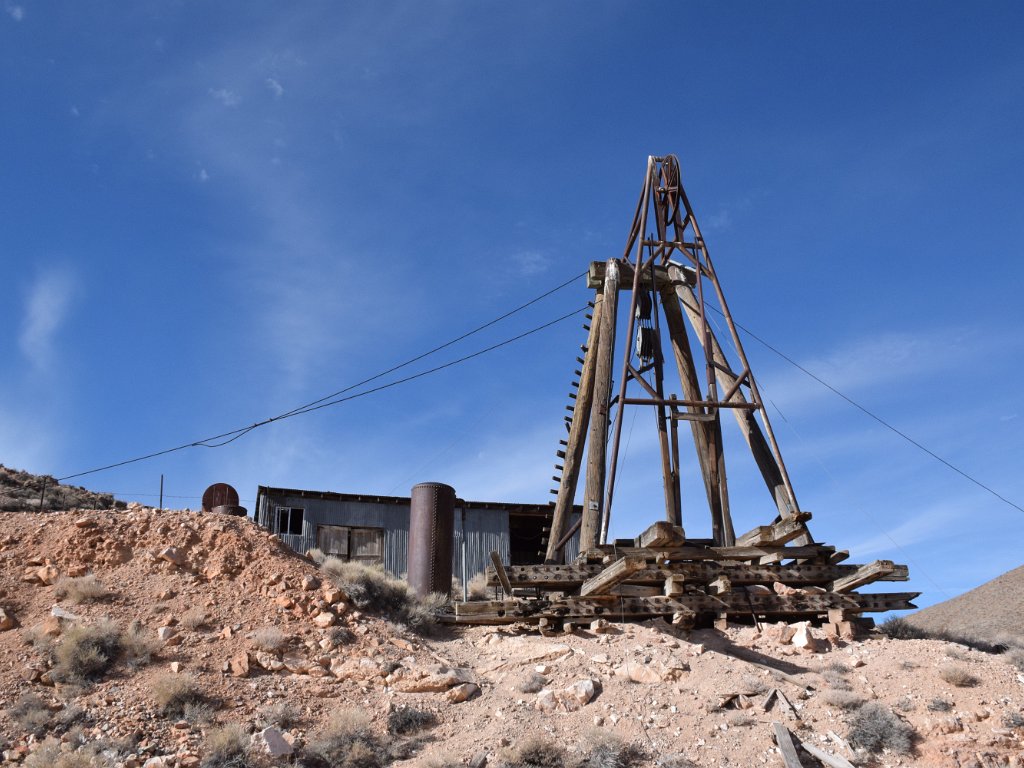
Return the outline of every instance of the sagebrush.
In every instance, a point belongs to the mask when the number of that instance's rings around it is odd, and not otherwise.
[[[915,732],[913,728],[884,706],[877,702],[870,702],[863,705],[851,719],[848,739],[854,746],[876,754],[884,749],[899,754],[909,754],[913,747]]]

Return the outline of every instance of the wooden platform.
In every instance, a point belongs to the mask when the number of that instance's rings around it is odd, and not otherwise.
[[[775,545],[715,547],[686,540],[683,530],[658,522],[635,539],[582,552],[574,563],[561,565],[504,566],[496,557],[487,571],[488,585],[500,589],[502,599],[455,603],[441,620],[463,624],[506,624],[524,622],[551,626],[564,622],[579,624],[600,621],[624,621],[663,616],[684,627],[733,621],[744,622],[809,620],[817,624],[830,624],[837,634],[845,633],[865,613],[914,609],[915,592],[864,594],[852,590],[876,581],[907,581],[909,568],[882,559],[865,565],[839,563],[835,547],[819,544],[800,546]]]

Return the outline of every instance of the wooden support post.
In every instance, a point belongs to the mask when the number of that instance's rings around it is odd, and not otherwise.
[[[580,551],[595,548],[598,543],[605,492],[606,463],[613,360],[614,355],[619,284],[619,260],[611,259],[606,263],[601,330],[597,349],[593,399],[590,418],[585,491],[580,540]]]
[[[603,594],[607,594],[614,587],[629,578],[631,574],[646,568],[646,559],[640,556],[627,556],[617,560],[598,574],[584,582],[580,589],[580,596],[583,597]]]
[[[782,545],[799,537],[807,532],[803,520],[810,518],[810,513],[803,512],[796,515],[780,520],[768,526],[758,526],[744,534],[736,539],[736,545],[743,546],[772,545]]]
[[[602,322],[603,294],[598,294],[595,300],[587,346],[573,418],[567,442],[561,480],[545,555],[545,563],[561,562],[558,545],[564,535],[575,497],[582,460],[586,432],[590,420],[593,401],[596,364]]]
[[[684,399],[692,401],[703,400],[681,307],[671,284],[663,284],[662,303],[670,340],[678,371]],[[718,488],[712,485],[711,470],[709,463],[708,431],[705,423],[691,419],[690,424],[710,510],[714,518],[719,504]]]
[[[512,588],[507,574],[498,552],[492,550],[489,555],[499,581],[506,595],[512,596]]]
[[[713,431],[712,436],[715,445],[714,456],[717,464],[715,474],[719,487],[720,502],[717,519],[712,519],[713,535],[715,542],[718,546],[735,546],[735,535],[730,510],[721,424],[720,411],[715,411],[714,420],[706,423]]]
[[[772,727],[775,740],[780,750],[784,762],[785,768],[803,768],[789,730],[779,722],[773,722]]]

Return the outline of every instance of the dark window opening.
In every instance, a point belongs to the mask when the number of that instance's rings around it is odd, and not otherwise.
[[[276,526],[274,530],[277,534],[302,535],[303,531],[303,520],[304,508],[277,507],[275,510],[275,520]]]
[[[546,533],[543,529],[550,526],[550,521],[542,515],[518,515],[509,513],[510,565],[529,565],[542,563],[547,542]]]

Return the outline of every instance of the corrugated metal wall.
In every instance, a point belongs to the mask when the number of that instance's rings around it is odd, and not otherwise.
[[[395,576],[404,576],[407,570],[410,509],[408,504],[314,498],[295,495],[261,493],[255,515],[257,522],[270,529],[271,515],[277,506],[304,508],[302,535],[281,534],[281,539],[300,554],[316,547],[317,525],[339,525],[383,529],[383,564],[385,569]],[[483,571],[490,562],[489,552],[497,551],[505,563],[509,563],[509,513],[499,509],[467,509],[457,506],[455,510],[453,576],[462,579],[463,538],[466,544],[466,556],[469,578]],[[566,545],[566,560],[571,562],[579,552],[579,532]],[[575,513],[570,521],[571,526],[580,516]]]

